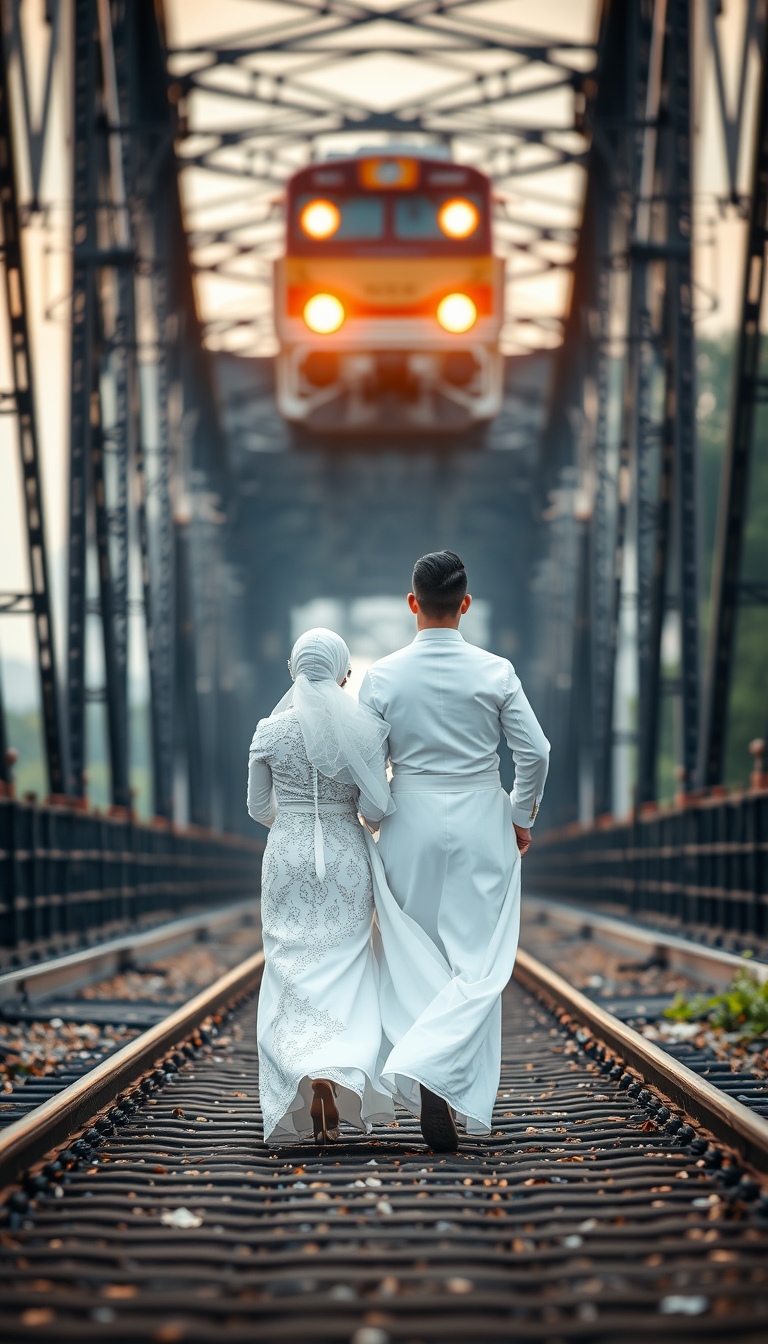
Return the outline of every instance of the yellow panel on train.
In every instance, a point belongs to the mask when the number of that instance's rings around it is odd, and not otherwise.
[[[275,320],[279,343],[277,391],[279,409],[286,418],[320,434],[358,432],[451,434],[494,418],[501,406],[503,373],[498,340],[503,319],[504,263],[491,252],[490,181],[475,169],[437,159],[384,155],[332,160],[306,168],[292,178],[287,189],[286,255],[275,265]]]

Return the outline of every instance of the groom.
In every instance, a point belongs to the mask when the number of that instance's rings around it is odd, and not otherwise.
[[[510,662],[465,642],[458,627],[471,602],[463,562],[451,551],[423,555],[416,563],[408,602],[419,628],[414,643],[372,665],[363,682],[359,699],[390,725],[388,744],[397,812],[382,821],[379,845],[394,920],[379,915],[386,959],[391,963],[395,1029],[385,1026],[393,1048],[383,1073],[396,1097],[419,1115],[424,1140],[434,1151],[454,1151],[458,1145],[454,1110],[473,1133],[488,1132],[499,1080],[501,1043],[500,995],[513,969],[519,928],[520,856],[527,852],[547,773],[549,747]],[[502,733],[515,756],[515,785],[509,797],[501,788],[496,751]]]

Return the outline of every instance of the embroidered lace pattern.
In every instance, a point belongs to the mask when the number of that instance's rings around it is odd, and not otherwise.
[[[315,877],[314,814],[279,810],[281,801],[314,803],[314,779],[295,712],[290,710],[260,723],[254,745],[256,756],[270,765],[279,812],[270,832],[262,866],[262,923],[269,974],[278,982],[278,1000],[268,1053],[260,1049],[260,1093],[265,1135],[269,1135],[288,1111],[304,1072],[301,1061],[346,1030],[344,1023],[303,996],[296,988],[297,979],[336,947],[370,929],[373,911],[373,892],[364,837],[356,813],[358,789],[320,775],[318,779],[318,801],[349,805],[349,814],[325,811],[322,818],[325,844],[326,874],[322,882]],[[362,1095],[364,1080],[356,1086],[341,1074],[337,1079]],[[322,1075],[334,1078],[333,1069]]]

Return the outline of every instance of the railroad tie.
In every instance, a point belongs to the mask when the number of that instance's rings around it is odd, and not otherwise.
[[[728,1184],[720,1167],[655,1124],[645,1107],[583,1051],[572,1033],[515,981],[505,993],[502,1077],[491,1135],[463,1140],[457,1156],[428,1154],[413,1119],[400,1112],[396,1124],[319,1150],[309,1143],[276,1150],[262,1143],[253,997],[237,1008],[203,1047],[96,1148],[98,1159],[68,1172],[2,1230],[0,1265],[0,1331],[4,1340],[257,1341],[319,1340],[341,1344],[492,1340],[579,1341],[765,1340],[768,1323],[768,1213],[745,1182]]]

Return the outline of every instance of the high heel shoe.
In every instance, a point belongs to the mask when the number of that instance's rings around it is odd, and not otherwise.
[[[312,1080],[313,1099],[311,1104],[310,1113],[313,1124],[315,1142],[319,1145],[326,1144],[339,1138],[339,1116],[336,1104],[333,1085],[329,1081],[322,1079]]]

